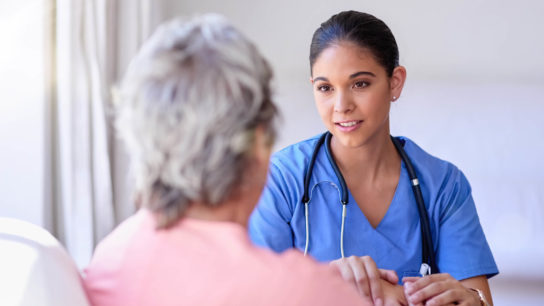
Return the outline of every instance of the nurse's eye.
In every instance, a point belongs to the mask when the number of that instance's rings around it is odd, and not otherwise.
[[[319,85],[318,87],[317,85],[317,90],[321,92],[327,92],[332,90],[331,86],[327,85]]]
[[[364,88],[369,86],[371,84],[365,81],[358,81],[354,83],[353,87],[356,88]]]

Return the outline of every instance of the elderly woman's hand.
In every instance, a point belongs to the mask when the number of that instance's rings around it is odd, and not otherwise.
[[[356,257],[358,256],[349,256],[351,257],[338,259],[330,262],[330,265],[336,267],[340,272],[342,276],[345,280],[354,284],[366,302],[379,306],[384,305],[384,289],[381,282],[387,282],[393,285],[397,284],[398,278],[395,271],[391,270],[378,269],[373,259],[368,256]]]
[[[392,284],[388,281],[382,280],[382,285],[384,296],[384,306],[407,306],[409,305],[405,296],[404,290],[403,286],[396,284]]]

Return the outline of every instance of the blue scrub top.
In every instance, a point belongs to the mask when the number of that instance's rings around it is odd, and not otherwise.
[[[429,155],[409,139],[401,137],[405,150],[413,165],[418,176],[429,217],[437,265],[441,273],[448,273],[459,280],[481,275],[494,276],[498,270],[479,221],[468,181],[462,172],[452,164]],[[345,256],[371,256],[379,268],[396,270],[400,279],[406,276],[419,276],[419,269],[422,262],[422,247],[420,221],[416,202],[404,162],[402,162],[400,179],[388,211],[377,227],[372,227],[350,193],[345,222],[344,239]],[[260,200],[249,221],[249,234],[255,244],[280,252],[293,247],[304,250],[306,240],[304,205],[301,200],[303,195],[303,180],[319,135],[310,139],[290,146],[272,155],[267,184]],[[310,238],[308,253],[320,261],[329,261],[340,258],[340,236],[342,216],[340,184],[327,158],[323,145],[317,156],[310,184],[309,220]]]

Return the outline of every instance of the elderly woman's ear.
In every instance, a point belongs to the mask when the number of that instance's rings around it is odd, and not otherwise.
[[[265,166],[268,170],[268,166],[271,153],[272,145],[270,139],[270,134],[267,130],[267,128],[262,125],[258,125],[255,131],[255,138],[253,152],[254,152],[255,160],[260,166]]]

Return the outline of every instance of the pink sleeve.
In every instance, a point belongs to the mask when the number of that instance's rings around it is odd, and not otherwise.
[[[292,264],[290,270],[293,277],[290,278],[291,285],[297,290],[288,290],[293,293],[291,303],[294,305],[356,305],[366,305],[362,298],[358,293],[355,286],[343,280],[338,270],[332,268],[327,265],[321,264],[314,261],[299,254],[294,254]]]

